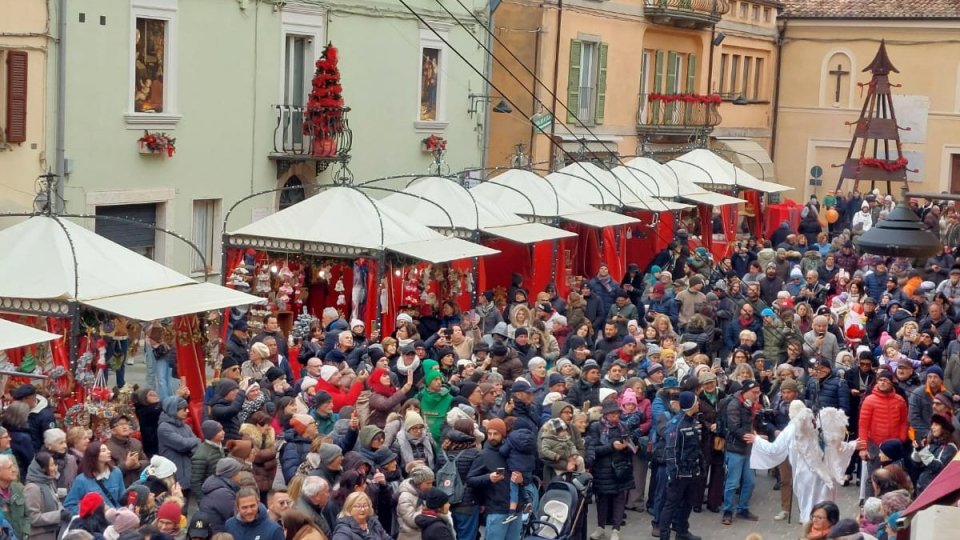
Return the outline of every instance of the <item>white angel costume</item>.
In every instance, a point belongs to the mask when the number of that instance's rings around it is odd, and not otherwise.
[[[792,468],[794,493],[798,501],[801,523],[808,523],[814,504],[826,500],[836,500],[837,486],[841,484],[845,471],[856,448],[856,441],[845,442],[848,418],[844,412],[832,407],[822,408],[817,416],[800,400],[793,400],[790,407],[790,422],[773,442],[758,438],[754,441],[751,456],[751,468],[761,470],[774,468],[788,458]]]

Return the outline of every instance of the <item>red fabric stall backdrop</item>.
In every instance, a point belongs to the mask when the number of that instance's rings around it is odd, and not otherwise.
[[[748,201],[748,205],[753,207],[754,216],[750,223],[751,235],[760,239],[763,235],[763,207],[762,209],[763,194],[755,190],[745,190],[742,195],[744,199]],[[739,227],[739,219],[736,220],[735,227]]]
[[[628,214],[642,221],[638,224],[625,226],[625,231],[629,231],[629,235],[625,234],[623,240],[624,244],[625,262],[630,263],[635,263],[642,269],[646,268],[657,254],[664,249],[673,238],[673,226],[674,218],[672,212],[666,211],[656,213],[641,211]],[[650,226],[655,215],[659,215],[659,222],[654,226]]]
[[[205,356],[203,350],[199,322],[195,314],[174,317],[174,326],[178,373],[185,383],[190,392],[188,403],[189,413],[187,422],[198,437],[202,437],[201,424],[203,416],[203,401],[206,387],[205,364]]]
[[[518,273],[522,275],[526,284],[532,283],[534,278],[534,267],[531,258],[531,248],[527,245],[501,239],[488,239],[482,243],[487,247],[499,250],[500,253],[481,258],[483,270],[482,272],[484,284],[478,289],[481,293],[486,290],[492,290],[498,287],[510,288],[512,273]],[[540,242],[533,248],[535,252],[538,245],[549,242]]]
[[[602,229],[603,246],[602,244],[603,261],[608,265],[609,274],[616,280],[620,280],[625,272],[626,264],[624,260],[625,256],[625,249],[623,245],[624,237],[624,230],[622,225],[617,227],[606,227]]]
[[[69,320],[64,318],[45,317],[41,326],[49,332],[62,335],[62,337],[50,341],[49,344],[53,367],[62,367],[66,373],[63,377],[58,378],[56,383],[58,393],[62,396],[69,396],[73,389],[73,375],[70,369],[69,356],[69,342],[68,338]],[[41,344],[35,344],[27,346],[4,350],[9,361],[16,366],[20,367],[25,356],[32,355],[39,363],[41,352]],[[8,314],[0,314],[0,318],[37,328],[39,317],[35,316]],[[57,401],[57,414],[61,419],[68,408],[77,402],[69,397]],[[37,384],[36,380],[25,378],[14,378],[19,383],[26,383]]]
[[[553,281],[552,274],[555,260],[554,255],[554,241],[540,241],[533,245],[532,264],[533,262],[533,275],[530,281],[530,296],[535,297],[539,292],[544,291],[547,283]],[[558,265],[557,279],[559,280],[561,276]]]
[[[796,230],[800,221],[800,213],[803,206],[796,202],[791,200],[787,200],[782,203],[767,205],[763,213],[764,224],[763,237],[769,239],[782,222],[786,221],[789,223],[792,230]]]

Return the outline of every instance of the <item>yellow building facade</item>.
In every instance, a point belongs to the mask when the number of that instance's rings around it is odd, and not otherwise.
[[[750,2],[719,0],[580,0],[548,1],[505,0],[494,10],[493,28],[502,45],[494,42],[492,68],[494,103],[502,94],[517,105],[511,114],[490,114],[489,123],[488,164],[493,167],[511,166],[517,144],[522,144],[537,169],[561,165],[572,158],[589,159],[655,153],[695,145],[727,146],[726,141],[748,141],[765,154],[770,144],[777,46],[777,2],[762,0]],[[771,166],[766,170],[768,179],[774,173]]]
[[[781,24],[783,35],[780,94],[774,155],[778,182],[796,187],[791,197],[805,201],[810,195],[822,195],[837,188],[840,170],[837,166],[845,161],[853,133],[853,126],[863,107],[871,74],[863,71],[877,53],[881,39],[885,40],[888,57],[900,73],[890,73],[890,83],[901,86],[892,89],[895,114],[900,130],[903,152],[909,163],[908,184],[910,191],[960,193],[960,43],[955,39],[960,32],[960,4],[946,0],[930,2],[922,8],[894,2],[854,2],[839,0],[826,12],[821,3],[810,0],[787,0]],[[822,168],[821,182],[810,182],[813,166]],[[841,190],[851,192],[854,182],[845,180]],[[869,183],[860,183],[861,192],[870,189]],[[903,185],[893,184],[894,197]],[[875,186],[886,194],[885,183]],[[893,149],[891,159],[898,157]]]
[[[49,141],[46,114],[48,85],[48,56],[51,40],[46,0],[0,0],[0,212],[19,212],[32,210],[38,176],[48,171],[48,153],[52,164],[52,148],[48,148]]]

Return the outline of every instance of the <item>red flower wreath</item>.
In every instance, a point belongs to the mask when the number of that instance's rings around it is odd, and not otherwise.
[[[908,164],[908,160],[904,157],[900,156],[896,161],[891,161],[873,158],[861,158],[859,161],[860,166],[864,166],[883,169],[884,170],[890,172],[901,170],[906,168]]]

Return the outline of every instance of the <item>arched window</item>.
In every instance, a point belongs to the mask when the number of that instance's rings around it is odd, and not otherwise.
[[[821,86],[820,102],[821,106],[847,108],[851,106],[851,99],[856,75],[853,71],[853,61],[848,53],[841,51],[836,51],[827,55],[824,60],[821,76]]]
[[[294,175],[288,179],[284,186],[285,189],[281,192],[279,200],[279,210],[283,210],[288,207],[305,200],[306,196],[303,184],[298,177]]]

